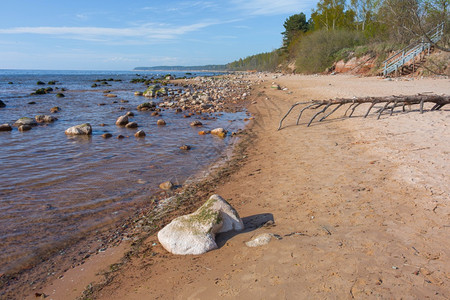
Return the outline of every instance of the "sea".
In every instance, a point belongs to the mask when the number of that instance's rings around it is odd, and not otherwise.
[[[246,112],[227,113],[223,112],[207,115],[208,120],[202,120],[203,128],[193,128],[188,124],[201,116],[195,115],[187,119],[171,110],[164,110],[161,117],[150,116],[150,112],[138,112],[136,106],[149,100],[144,97],[134,95],[134,91],[145,91],[145,83],[132,83],[133,79],[159,77],[169,73],[176,77],[212,76],[217,74],[204,72],[81,71],[0,70],[0,99],[7,105],[0,109],[0,124],[12,124],[21,117],[33,117],[42,114],[58,117],[57,122],[36,126],[31,131],[19,132],[15,126],[12,131],[0,132],[0,275],[29,266],[29,262],[35,257],[58,245],[68,245],[82,236],[93,234],[100,228],[117,224],[148,204],[152,196],[160,192],[159,183],[169,180],[180,185],[193,178],[223,157],[235,138],[230,136],[223,139],[209,135],[199,135],[197,131],[223,127],[231,132],[244,128]],[[68,127],[89,122],[93,128],[92,136],[67,136],[64,132]],[[138,129],[129,129],[115,125],[116,118],[131,110],[135,115],[131,120],[140,124]],[[53,88],[52,92],[40,95],[31,95],[39,88]],[[135,130],[145,130],[146,138],[134,138]],[[166,121],[167,126],[157,126],[156,122],[160,117]],[[189,152],[178,148],[186,143],[193,148]],[[50,109],[56,106],[60,107],[59,113],[50,113]],[[101,137],[106,131],[114,136],[108,139]],[[116,98],[105,97],[106,91],[115,94]],[[59,98],[56,93],[63,93],[65,97]],[[117,135],[123,135],[124,139],[117,139]],[[172,89],[182,88],[168,85]],[[155,102],[163,100],[156,97]]]

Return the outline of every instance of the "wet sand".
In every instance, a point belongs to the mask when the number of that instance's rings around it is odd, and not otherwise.
[[[255,82],[254,103],[248,108],[256,118],[247,130],[251,145],[245,149],[234,172],[210,191],[217,193],[232,203],[243,219],[247,229],[242,233],[218,235],[217,240],[220,248],[200,256],[178,256],[167,253],[159,244],[155,235],[150,235],[142,244],[138,254],[111,276],[106,285],[89,296],[98,299],[246,299],[359,298],[422,298],[445,299],[450,292],[449,185],[450,114],[447,107],[442,111],[421,114],[417,111],[402,113],[400,108],[393,116],[383,115],[379,121],[373,113],[366,119],[362,118],[365,106],[350,119],[341,119],[344,110],[330,117],[328,121],[306,127],[304,123],[313,112],[307,112],[305,121],[294,127],[296,115],[287,118],[284,130],[276,131],[279,120],[294,102],[315,99],[361,96],[411,95],[422,92],[449,93],[449,79],[428,79],[409,81],[386,81],[379,78],[361,78],[350,76],[283,76],[279,77],[251,75]],[[103,261],[98,255],[40,289],[50,299],[73,299],[80,296],[87,282],[75,280],[81,271],[94,275],[103,263],[106,270],[114,259]],[[255,235],[266,232],[279,235],[281,239],[273,239],[268,245],[250,249],[243,244]],[[273,81],[288,90],[270,89]],[[102,282],[105,278],[85,275],[95,281]],[[274,226],[260,226],[269,220],[274,220]],[[198,199],[199,204],[207,199]]]

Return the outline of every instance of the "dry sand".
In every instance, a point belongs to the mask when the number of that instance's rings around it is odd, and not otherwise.
[[[254,143],[247,150],[243,165],[215,191],[229,201],[243,217],[247,229],[243,233],[218,235],[219,249],[200,256],[178,256],[167,253],[153,235],[145,243],[150,250],[126,265],[107,286],[92,296],[101,299],[359,299],[375,298],[403,299],[448,299],[450,292],[450,154],[450,108],[443,111],[420,113],[416,111],[383,116],[378,121],[373,113],[366,119],[361,117],[364,107],[351,119],[340,118],[345,109],[341,109],[327,121],[306,127],[304,122],[295,127],[295,115],[288,118],[284,130],[276,131],[279,120],[293,103],[313,99],[325,99],[338,97],[404,95],[422,92],[450,93],[450,81],[446,79],[426,79],[410,81],[386,81],[379,78],[361,78],[350,76],[289,76],[251,75],[257,84],[253,93],[256,103],[249,107],[255,118],[248,132],[255,135]],[[78,297],[86,282],[77,281],[81,267],[57,280],[42,290],[50,299],[68,299]],[[249,249],[244,243],[260,233],[280,235],[265,246]],[[270,89],[273,81],[289,90]],[[275,221],[273,226],[259,226],[269,220]]]

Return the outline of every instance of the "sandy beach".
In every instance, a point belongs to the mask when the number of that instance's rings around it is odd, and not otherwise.
[[[321,76],[255,74],[249,76],[254,82],[249,109],[254,118],[242,137],[242,143],[246,143],[231,174],[218,181],[211,191],[220,195],[236,208],[243,220],[246,228],[243,232],[220,234],[217,238],[219,249],[197,256],[179,256],[170,254],[160,246],[155,233],[144,241],[139,252],[105,281],[100,270],[111,270],[111,264],[118,262],[130,248],[130,242],[123,242],[119,248],[111,248],[63,274],[55,274],[55,279],[44,286],[37,286],[29,300],[43,293],[47,299],[75,299],[81,296],[89,283],[107,283],[93,291],[85,296],[90,299],[369,299],[373,298],[446,299],[450,293],[450,224],[449,219],[450,179],[450,115],[447,107],[440,111],[419,113],[416,106],[404,114],[399,107],[392,116],[384,113],[378,121],[373,113],[365,120],[362,116],[367,107],[362,105],[351,119],[342,118],[344,107],[323,122],[305,126],[313,112],[308,110],[304,120],[295,127],[296,113],[286,119],[283,130],[276,131],[280,120],[294,102],[345,97],[408,95],[427,92],[450,94],[450,81],[446,79],[418,79],[388,80],[347,75]],[[260,233],[270,233],[274,235],[269,244],[250,249],[244,243]],[[274,82],[286,90],[271,89]],[[199,198],[197,206],[207,200]]]

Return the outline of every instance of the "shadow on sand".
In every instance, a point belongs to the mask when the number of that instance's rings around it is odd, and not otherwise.
[[[216,236],[216,242],[219,248],[220,248],[226,244],[226,242],[235,236],[244,233],[250,232],[255,230],[261,227],[265,224],[270,221],[274,222],[273,214],[269,213],[260,214],[249,216],[242,218],[244,225],[244,230],[240,231],[232,231],[221,233]]]

